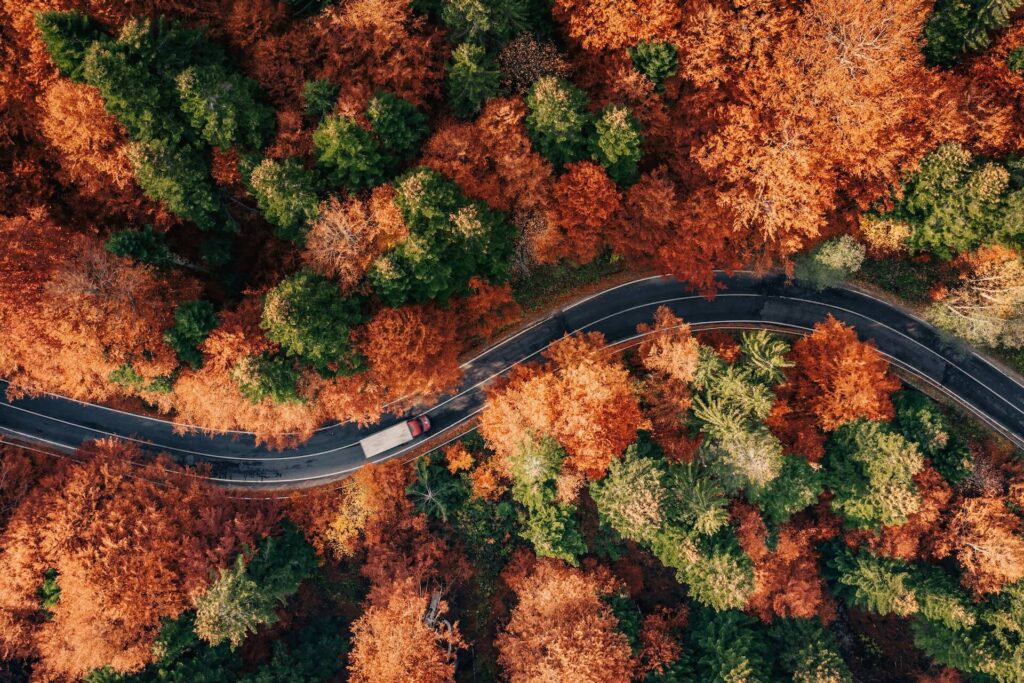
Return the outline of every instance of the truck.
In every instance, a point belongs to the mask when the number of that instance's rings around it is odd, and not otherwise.
[[[411,441],[429,431],[431,427],[430,419],[424,414],[413,419],[402,422],[368,436],[360,441],[365,458],[369,458]]]

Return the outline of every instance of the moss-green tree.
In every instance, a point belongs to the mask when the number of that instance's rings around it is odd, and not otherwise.
[[[687,630],[687,641],[692,651],[697,681],[742,681],[746,683],[766,683],[772,680],[768,644],[755,619],[735,610],[716,612],[709,610],[698,610]]]
[[[259,625],[276,621],[275,603],[262,598],[259,585],[246,573],[246,565],[243,555],[238,555],[234,564],[229,569],[220,569],[218,576],[208,590],[196,599],[196,633],[213,646],[227,641],[233,649],[239,647],[248,635],[255,632]]]
[[[164,334],[165,342],[174,349],[181,363],[189,364],[193,369],[202,366],[203,357],[199,347],[209,334],[216,326],[218,322],[212,302],[200,300],[193,300],[180,303],[174,313],[175,325]]]
[[[760,507],[766,520],[773,524],[783,524],[793,515],[816,503],[824,488],[824,471],[814,467],[803,457],[786,455],[779,475],[765,487],[748,491],[749,500]]]
[[[635,182],[639,176],[637,165],[642,155],[642,137],[639,124],[627,108],[619,105],[608,105],[595,122],[593,135],[590,141],[590,149],[593,159],[605,167],[609,177],[620,185],[629,185]]]
[[[722,485],[705,469],[691,463],[669,466],[665,482],[667,492],[665,502],[665,511],[667,522],[670,526],[700,536],[712,536],[725,528],[729,522],[728,505],[728,498]]]
[[[579,558],[587,549],[578,525],[575,506],[557,503],[556,477],[566,454],[555,441],[549,438],[526,441],[512,461],[513,498],[525,508],[525,519],[520,534],[522,538],[532,544],[537,555],[541,557],[555,557],[578,567]]]
[[[651,81],[659,92],[664,91],[664,82],[678,73],[678,49],[672,43],[664,42],[652,42],[642,41],[628,51],[634,67]]]
[[[275,623],[278,619],[275,609],[296,592],[300,584],[314,573],[318,565],[316,553],[295,526],[287,522],[280,537],[269,536],[262,541],[248,560],[240,553],[230,569],[221,569],[218,577],[206,592],[197,597],[195,631],[202,638],[214,646],[226,641],[235,649],[261,625]]]
[[[350,117],[341,115],[329,115],[324,118],[312,137],[320,164],[326,168],[332,180],[351,190],[369,188],[380,184],[400,170],[415,154],[427,132],[426,117],[410,103],[390,93],[381,92],[374,96],[367,105],[366,114],[370,127],[366,128]]]
[[[916,446],[881,422],[860,420],[842,426],[834,432],[828,444],[825,462],[828,486],[835,494],[831,506],[844,517],[848,525],[855,528],[876,528],[903,523],[920,506],[920,498],[912,478],[923,466],[923,460]]]
[[[62,75],[76,82],[85,81],[83,70],[86,50],[95,42],[107,39],[100,26],[86,14],[76,10],[64,12],[42,12],[36,15],[35,22],[43,42],[46,46],[52,60]]]
[[[332,111],[336,103],[340,87],[330,81],[325,79],[306,81],[303,88],[302,95],[305,114],[316,119],[321,119]]]
[[[853,677],[846,663],[842,657],[835,639],[829,632],[825,630],[817,619],[776,619],[772,624],[769,632],[778,656],[776,661],[788,676],[792,676],[793,683],[852,683]]]
[[[503,44],[512,38],[531,29],[532,20],[529,0],[443,0],[440,7],[440,17],[448,31],[448,38],[454,43],[470,42],[479,44],[498,45]]]
[[[781,383],[785,378],[783,370],[794,365],[787,357],[791,346],[784,340],[764,330],[758,330],[753,332],[743,332],[741,336],[740,345],[741,356],[738,362],[740,369],[755,381],[769,385],[775,385]]]
[[[472,118],[480,112],[485,101],[496,95],[500,88],[501,76],[496,63],[481,46],[471,43],[463,43],[453,50],[447,69],[445,86],[449,105],[454,113],[461,118]]]
[[[362,369],[363,360],[356,350],[350,338],[351,328],[361,322],[360,301],[355,298],[342,297],[338,288],[332,281],[310,271],[303,270],[283,280],[266,295],[260,324],[269,339],[281,345],[283,351],[322,372],[349,374]]]
[[[105,243],[105,248],[114,255],[133,259],[133,260],[160,268],[168,266],[175,262],[175,258],[169,247],[163,234],[155,231],[152,225],[147,225],[138,230],[125,229],[112,233]]]
[[[1019,680],[1024,660],[1024,580],[1004,588],[999,594],[990,597],[974,608],[975,622],[972,627],[953,626],[938,620],[920,618],[913,622],[914,639],[915,645],[941,664],[952,667],[969,674],[976,674],[979,680],[994,680],[1000,683],[1009,683]]]
[[[726,529],[710,538],[695,538],[686,530],[672,526],[666,526],[651,544],[651,551],[663,564],[676,570],[677,579],[686,585],[691,598],[701,604],[715,610],[742,609],[755,587],[753,565],[749,557],[743,552],[731,530]]]
[[[318,214],[319,201],[317,193],[318,181],[315,171],[306,170],[298,159],[277,160],[268,158],[260,162],[250,173],[249,183],[258,205],[265,218],[276,227],[277,234],[284,239],[302,242],[309,224]]]
[[[396,200],[411,234],[393,249],[376,260],[368,272],[368,278],[378,296],[388,305],[396,307],[408,302],[420,303],[430,300],[447,301],[451,296],[466,292],[469,279],[475,274],[495,283],[505,280],[512,251],[514,230],[502,214],[491,210],[484,202],[466,200],[457,186],[445,177],[429,169],[419,167],[396,181]]]
[[[567,81],[551,76],[545,76],[538,79],[529,90],[526,99],[527,106],[526,129],[535,149],[557,167],[589,157],[588,140],[592,124],[590,115],[587,111],[587,97],[583,92]]]
[[[668,495],[663,479],[665,474],[663,465],[657,460],[639,455],[634,443],[627,450],[623,458],[612,463],[606,476],[590,485],[590,493],[596,504],[600,518],[625,538],[640,542],[651,542],[656,536],[664,521],[666,499]]]
[[[972,474],[974,469],[973,458],[965,443],[952,429],[948,419],[936,403],[923,394],[915,391],[905,391],[897,394],[894,398],[897,422],[900,432],[907,438],[916,443],[921,453],[930,460],[934,468],[948,481],[955,486]]]
[[[1004,162],[974,160],[966,150],[953,142],[940,146],[922,160],[918,169],[904,184],[902,199],[895,202],[893,209],[881,217],[910,225],[911,231],[907,244],[913,252],[927,251],[947,259],[981,246],[996,243],[1019,245],[1024,236],[1024,177],[1017,161],[1011,159]]]
[[[855,552],[836,543],[833,547],[835,551],[829,561],[829,570],[835,578],[835,593],[852,605],[879,615],[893,615],[905,617],[918,613],[919,605],[913,588],[912,568],[906,563],[899,560],[877,556],[869,552]]]
[[[353,191],[374,186],[383,182],[385,175],[383,164],[383,158],[372,132],[349,117],[340,115],[329,115],[323,119],[313,135],[313,141],[320,164],[329,169],[331,180]]]
[[[268,398],[277,403],[297,402],[302,400],[297,388],[299,373],[292,359],[282,356],[271,356],[266,353],[245,358],[233,367],[230,374],[237,385],[242,396],[253,403],[259,403]]]
[[[129,147],[128,155],[133,166],[138,184],[149,197],[164,202],[171,212],[193,222],[202,230],[215,230],[223,224],[216,189],[209,176],[209,162],[202,151],[190,145],[175,144],[159,139],[153,139],[146,142],[134,143]]]
[[[848,235],[843,235],[824,242],[809,253],[796,260],[795,277],[808,283],[817,289],[838,286],[861,268],[866,255],[866,247]]]
[[[990,45],[996,32],[1009,26],[1014,13],[1022,4],[1021,0],[938,0],[923,29],[925,44],[923,49],[929,65],[950,67],[959,62],[966,53],[983,51]]]
[[[388,92],[379,92],[368,102],[366,114],[384,156],[385,169],[389,177],[398,172],[415,157],[423,140],[429,132],[426,116],[411,103]]]
[[[258,101],[258,88],[255,82],[220,65],[191,66],[179,74],[176,80],[182,110],[186,115],[197,134],[210,145],[224,149],[237,146],[248,149],[260,149],[273,128],[274,117],[272,109]]]

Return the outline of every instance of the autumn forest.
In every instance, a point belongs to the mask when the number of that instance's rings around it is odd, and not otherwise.
[[[1020,372],[1024,360],[1024,0],[0,0],[0,378],[10,400],[49,393],[173,421],[184,432],[246,431],[272,450],[303,443],[328,422],[370,424],[432,403],[459,385],[467,357],[565,302],[634,276],[670,273],[704,298],[723,294],[716,272],[778,273],[819,291],[851,282]],[[207,472],[108,437],[60,458],[38,444],[0,444],[0,681],[85,683],[623,681],[1018,683],[1024,680],[1024,464],[1012,445],[897,369],[857,330],[830,316],[802,335],[763,330],[701,331],[662,306],[628,344],[611,344],[596,332],[567,336],[488,385],[481,415],[417,459],[368,465],[324,487],[248,495],[209,483]]]

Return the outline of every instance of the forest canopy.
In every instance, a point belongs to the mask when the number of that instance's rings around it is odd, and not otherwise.
[[[165,458],[153,462],[132,445],[111,440],[89,444],[71,460],[3,445],[0,449],[0,671],[15,681],[36,677],[103,683],[148,683],[165,680],[226,681],[577,681],[601,683],[710,681],[1019,680],[1024,616],[1024,475],[1020,454],[951,408],[900,382],[875,347],[832,318],[801,339],[760,332],[696,332],[664,307],[631,348],[608,354],[599,335],[563,338],[536,361],[490,389],[478,428],[416,460],[368,465],[338,484],[269,497],[237,497]],[[582,423],[595,427],[586,435],[567,426]]]
[[[518,319],[515,305],[551,269],[608,264],[675,274],[700,293],[714,294],[714,269],[788,267],[818,286],[835,285],[864,267],[922,274],[930,319],[974,343],[1013,350],[1023,346],[1024,299],[1021,147],[1024,33],[1016,20],[1019,0],[980,3],[915,0],[819,0],[798,2],[442,0],[131,2],[11,1],[0,5],[0,127],[0,232],[8,246],[0,260],[0,372],[11,381],[12,395],[49,391],[91,401],[126,401],[211,430],[244,429],[277,446],[330,420],[372,422],[397,399],[428,400],[456,384],[458,354]],[[407,356],[409,382],[383,357],[384,333],[440,345],[443,357]],[[890,284],[900,295],[910,291],[901,279]]]

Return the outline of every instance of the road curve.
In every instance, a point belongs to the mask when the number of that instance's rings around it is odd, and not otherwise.
[[[943,393],[1024,449],[1024,383],[906,311],[860,291],[833,288],[822,292],[789,283],[780,275],[761,277],[743,273],[719,278],[725,287],[712,302],[696,295],[672,277],[651,277],[613,287],[556,311],[463,364],[464,378],[457,392],[442,398],[425,412],[431,417],[434,439],[470,419],[482,409],[485,385],[517,364],[537,359],[544,349],[562,336],[582,331],[601,331],[610,344],[636,339],[636,325],[650,322],[657,307],[666,305],[695,328],[766,327],[803,333],[830,314],[855,328],[863,339],[872,339],[895,366]],[[33,442],[69,453],[85,441],[110,436],[136,441],[146,450],[167,453],[184,464],[209,463],[212,480],[228,486],[262,488],[292,488],[323,483],[343,476],[366,463],[357,440],[400,419],[394,416],[363,430],[352,424],[332,424],[320,429],[303,445],[279,452],[256,445],[252,435],[245,432],[209,436],[198,432],[175,434],[172,422],[50,395],[11,402],[0,398],[0,431],[22,442]],[[377,456],[373,461],[396,457],[419,445],[414,443]]]

